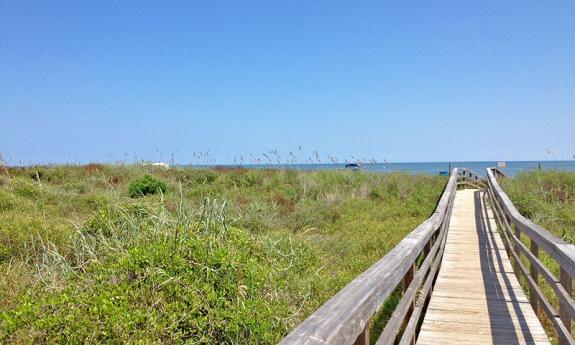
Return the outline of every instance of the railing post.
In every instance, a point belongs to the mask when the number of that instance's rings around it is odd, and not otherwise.
[[[415,273],[415,264],[413,264],[406,273],[403,279],[403,293],[405,293],[406,292],[414,277]],[[415,307],[415,305],[416,299],[414,298],[406,314],[404,321],[404,328],[406,327],[412,314]],[[415,345],[415,337],[412,337],[410,344]]]
[[[569,296],[572,296],[573,292],[572,278],[561,266],[560,271],[560,281],[565,290]],[[571,335],[571,323],[572,321],[569,313],[567,309],[568,307],[566,304],[560,303],[559,312],[561,320]]]
[[[356,340],[354,344],[355,345],[368,345],[370,344],[369,337],[369,321],[365,326],[364,330],[360,334]]]
[[[537,313],[538,309],[536,294],[535,290],[532,288],[530,288],[530,302],[535,312]],[[530,250],[534,257],[538,258],[539,251],[539,247],[535,241],[531,239],[530,242]],[[535,267],[535,266],[532,262],[530,265],[530,275],[537,285],[538,285],[538,272]]]
[[[425,257],[427,257],[431,249],[432,242],[431,244],[431,237],[428,242],[425,245],[423,251]]]
[[[512,224],[512,225],[515,230],[514,232],[516,237],[518,241],[521,241],[521,232],[517,225],[516,224]],[[516,275],[519,276],[520,272],[521,272],[519,267],[520,263],[518,260],[514,260],[514,270]],[[515,242],[514,246],[514,250],[518,257],[519,259],[521,255],[521,253],[519,250],[519,244]]]

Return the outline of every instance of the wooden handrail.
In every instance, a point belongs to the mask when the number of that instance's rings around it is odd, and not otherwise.
[[[306,344],[365,344],[369,342],[369,321],[395,289],[403,282],[403,296],[378,341],[377,345],[392,344],[403,327],[400,344],[412,344],[415,340],[417,324],[428,298],[441,261],[454,198],[459,179],[466,178],[483,183],[479,175],[467,169],[454,168],[434,213],[401,241],[395,248],[352,281],[299,325],[279,343],[283,345]],[[419,257],[424,258],[422,263],[417,267]]]
[[[560,264],[563,264],[568,273],[573,277],[575,276],[575,246],[569,244],[560,238],[552,234],[521,215],[505,192],[504,193],[493,174],[493,168],[487,169],[487,180],[490,188],[493,192],[495,197],[500,204],[505,215],[511,219],[512,223],[519,227],[530,238],[531,238],[543,249]]]
[[[488,168],[488,170],[491,170],[493,174],[496,178],[503,177],[507,177],[507,176],[501,169],[497,168]]]
[[[478,174],[472,170],[467,168],[458,168],[458,177],[459,175],[458,185],[469,186],[475,188],[481,188],[485,187],[485,180]]]
[[[467,168],[458,168],[458,174],[459,176],[468,178],[478,182],[481,182],[483,179],[479,174],[472,170]]]
[[[504,177],[505,175],[495,168],[487,168],[487,175],[488,191],[493,204],[493,210],[502,232],[506,249],[514,261],[514,267],[517,275],[522,274],[528,282],[530,293],[530,301],[534,309],[541,308],[550,320],[560,339],[560,344],[575,344],[574,340],[571,334],[571,323],[575,316],[575,304],[572,297],[573,281],[575,274],[575,247],[550,233],[521,215],[515,207],[507,195],[500,186],[496,177]],[[540,249],[544,250],[548,255],[556,261],[560,268],[560,278],[558,279],[542,264],[538,257]],[[553,290],[559,301],[559,314],[554,308],[543,293],[538,283],[540,274]],[[523,243],[521,237],[524,233],[528,237],[530,249]],[[521,260],[521,254],[525,257],[530,266],[529,272]]]

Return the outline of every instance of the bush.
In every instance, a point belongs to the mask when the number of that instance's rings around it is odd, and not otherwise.
[[[166,184],[162,181],[155,178],[149,175],[144,175],[143,177],[135,180],[130,183],[129,188],[129,194],[131,198],[143,196],[149,194],[154,194],[160,191],[163,193],[166,191]]]

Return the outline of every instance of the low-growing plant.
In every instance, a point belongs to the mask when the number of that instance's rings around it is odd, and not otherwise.
[[[150,194],[165,193],[166,189],[166,183],[148,174],[147,174],[142,177],[132,181],[129,186],[129,194],[131,198],[144,196]]]

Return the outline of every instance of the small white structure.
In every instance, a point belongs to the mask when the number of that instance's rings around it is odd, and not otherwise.
[[[155,166],[165,168],[167,169],[170,168],[169,164],[168,164],[164,162],[154,162],[150,163],[143,163],[144,166]]]

